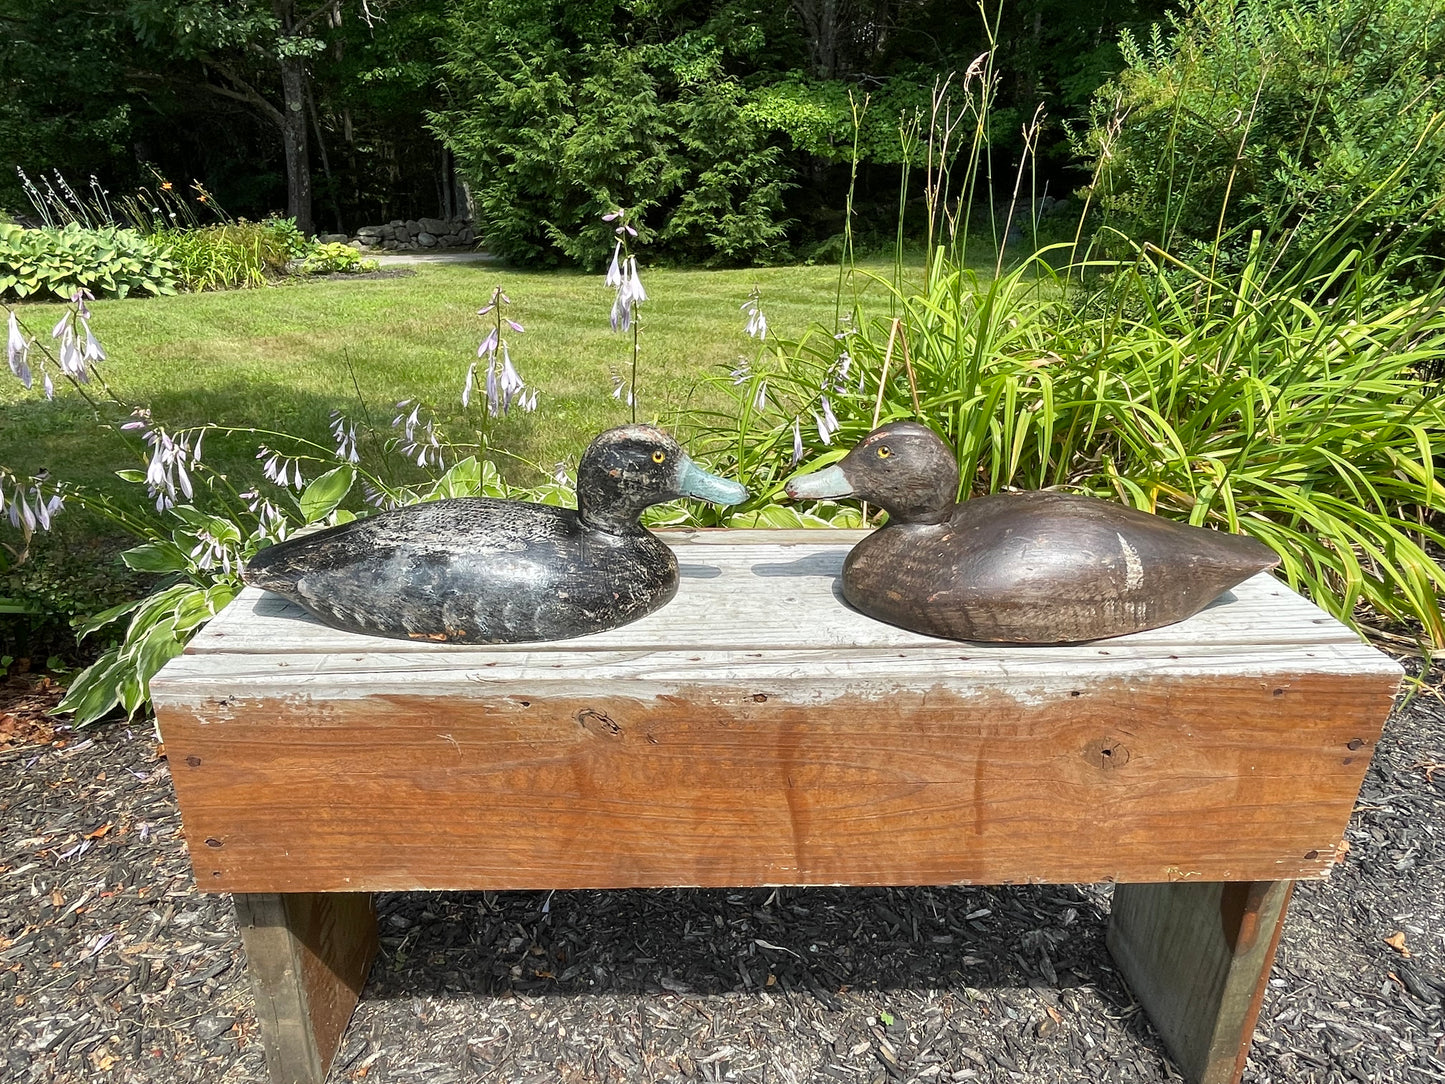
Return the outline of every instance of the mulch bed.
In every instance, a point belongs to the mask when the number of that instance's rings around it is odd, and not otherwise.
[[[1107,885],[997,888],[702,890],[605,892],[387,894],[378,898],[383,948],[332,1071],[330,1081],[530,1082],[689,1080],[754,1082],[893,1081],[1161,1082],[1179,1079],[1113,968],[1103,943],[1109,905]],[[6,1081],[263,1082],[264,1065],[230,899],[195,893],[167,768],[149,725],[111,724],[76,733],[45,721],[58,690],[30,678],[0,689],[0,1078]],[[1244,1079],[1255,1084],[1377,1084],[1445,1081],[1445,713],[1439,668],[1386,728],[1347,834],[1348,853],[1330,881],[1299,884]]]

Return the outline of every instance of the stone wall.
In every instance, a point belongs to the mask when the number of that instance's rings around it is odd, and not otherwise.
[[[362,251],[413,251],[444,248],[475,247],[476,239],[472,220],[466,216],[452,219],[423,218],[412,220],[394,220],[384,225],[360,227],[354,235],[330,234],[321,236],[320,241],[346,243]]]

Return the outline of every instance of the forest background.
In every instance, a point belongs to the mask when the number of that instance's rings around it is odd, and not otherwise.
[[[224,4],[181,0],[0,0],[0,162],[17,164],[38,184],[56,170],[82,189],[92,175],[107,192],[130,192],[164,179],[200,183],[229,214],[258,221],[273,213],[292,218],[302,232],[352,233],[366,223],[467,213],[467,180],[488,249],[519,263],[598,262],[610,248],[610,232],[598,216],[621,205],[634,209],[653,258],[724,266],[810,257],[842,231],[850,180],[863,241],[871,222],[890,244],[896,227],[900,115],[928,112],[935,85],[972,65],[996,40],[992,68],[1000,75],[989,119],[998,178],[1011,178],[1024,149],[1022,130],[1042,103],[1034,168],[1037,194],[1063,199],[1089,177],[1073,159],[1063,121],[1083,118],[1095,89],[1123,66],[1117,42],[1125,29],[1145,36],[1170,6],[1165,0],[1021,0],[988,12],[947,0],[794,0],[780,5],[728,0],[243,0]],[[0,208],[25,213],[31,206],[13,169],[0,170]]]

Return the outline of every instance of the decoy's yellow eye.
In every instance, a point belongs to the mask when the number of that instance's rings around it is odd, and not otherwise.
[[[887,458],[891,456],[891,449],[885,445],[881,445],[877,450],[877,454],[879,458]]]
[[[661,450],[657,450],[652,453],[652,458],[653,462],[660,464],[664,462],[667,457],[665,452]]]

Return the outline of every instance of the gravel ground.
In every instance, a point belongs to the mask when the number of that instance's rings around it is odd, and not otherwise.
[[[330,1081],[533,1082],[690,1080],[756,1082],[854,1081],[1153,1082],[1179,1079],[1103,948],[1109,901],[1107,885],[997,888],[390,894],[378,898],[383,947],[331,1074]],[[146,724],[49,733],[37,716],[56,691],[18,679],[0,701],[0,1081],[263,1082],[265,1071],[230,898],[195,894],[167,766]],[[1386,728],[1347,834],[1350,851],[1330,881],[1298,885],[1244,1080],[1322,1084],[1445,1081],[1445,876],[1445,712],[1439,668]]]

